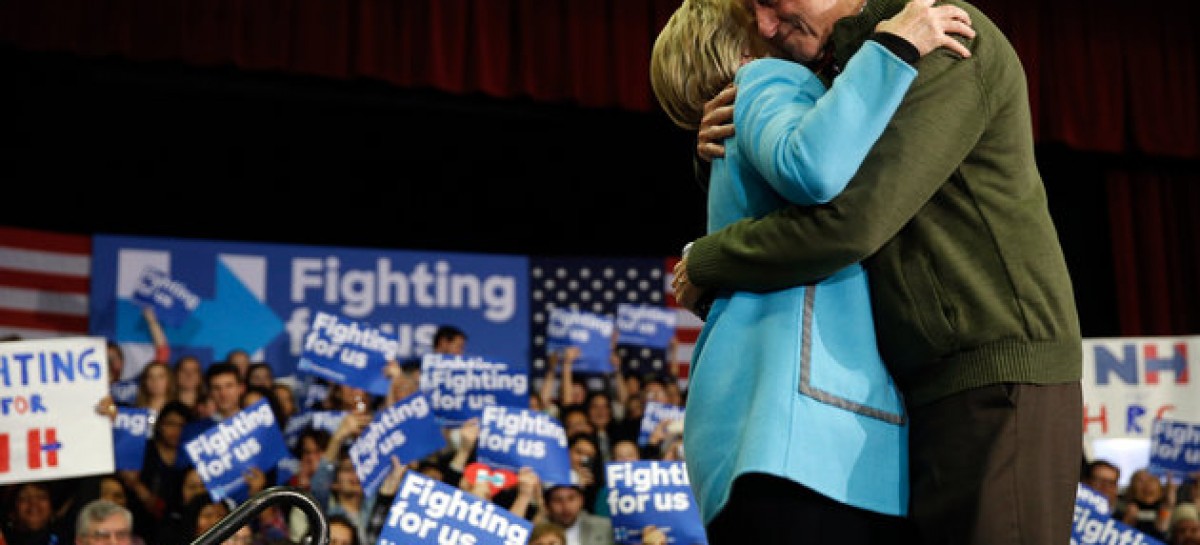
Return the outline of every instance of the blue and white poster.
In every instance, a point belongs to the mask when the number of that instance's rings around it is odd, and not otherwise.
[[[611,373],[613,369],[611,359],[614,324],[610,316],[563,308],[555,308],[550,314],[547,326],[547,338],[546,351],[551,352],[560,352],[569,347],[574,346],[580,348],[580,356],[574,363],[573,371],[583,373]]]
[[[141,470],[147,442],[152,433],[152,421],[151,417],[154,412],[149,409],[125,407],[118,407],[118,411],[113,423],[113,437],[115,470]]]
[[[109,386],[109,392],[115,403],[122,405],[131,406],[135,404],[138,387],[138,383],[137,379],[118,380]]]
[[[248,498],[248,487],[244,477],[245,472],[253,467],[265,472],[270,471],[286,455],[286,447],[283,435],[267,400],[263,399],[225,420],[211,427],[197,437],[184,444],[184,450],[196,468],[210,495],[215,500],[230,498],[240,502]]]
[[[334,382],[360,388],[374,395],[385,396],[391,383],[384,373],[385,365],[396,358],[399,343],[392,335],[380,329],[324,312],[316,312],[309,331],[304,340],[297,371]]]
[[[442,449],[445,445],[445,440],[440,426],[434,417],[429,401],[423,393],[418,392],[376,412],[374,418],[351,445],[349,454],[366,497],[373,497],[379,486],[392,470],[391,457],[395,456],[402,465]]]
[[[565,430],[558,420],[542,412],[524,408],[493,406],[484,410],[480,425],[480,433],[476,447],[476,458],[481,462],[490,466],[507,469],[515,472],[525,465],[534,469],[544,483],[571,483],[571,470]]]
[[[185,285],[200,301],[184,325],[163,328],[175,356],[194,354],[204,362],[219,361],[233,348],[245,349],[256,360],[270,362],[276,377],[293,376],[315,314],[322,312],[373,325],[397,340],[397,357],[402,361],[429,353],[437,326],[451,323],[468,333],[472,347],[501,361],[529,362],[528,257],[522,256],[246,243],[222,241],[98,235],[93,238],[89,323],[95,335],[116,339],[125,351],[128,377],[135,375],[140,364],[153,358],[153,345],[134,295],[144,269],[153,267]]]
[[[625,345],[640,346],[659,349],[666,349],[674,336],[677,317],[677,311],[660,306],[619,304],[617,318],[618,344]]]
[[[1151,444],[1149,471],[1161,476],[1171,472],[1179,479],[1200,470],[1200,424],[1161,419],[1154,422]]]
[[[181,282],[173,280],[163,271],[153,266],[148,266],[144,269],[133,294],[133,300],[138,303],[152,307],[161,325],[176,327],[183,326],[199,304],[200,299]]]
[[[325,431],[333,435],[347,412],[343,410],[306,410],[288,419],[286,427],[284,431],[285,441],[289,449],[295,448],[300,436],[305,429],[313,429]]]
[[[684,462],[648,460],[643,461],[607,463],[606,468],[607,496],[603,499],[607,504],[612,521],[615,542],[624,545],[640,545],[642,541],[642,529],[651,524],[666,535],[668,543],[685,544],[707,544],[707,538],[692,491]]]
[[[639,431],[637,443],[641,446],[646,446],[649,442],[649,438],[656,428],[664,421],[682,421],[684,417],[684,407],[655,401],[648,401],[645,405]]]
[[[422,359],[419,386],[421,390],[429,395],[436,415],[443,426],[456,427],[470,419],[480,417],[485,408],[498,405],[514,407],[529,407],[529,381],[527,365],[488,360],[481,357],[465,357],[436,354],[428,354]]]
[[[492,502],[414,471],[406,471],[381,531],[377,545],[451,544],[478,545],[526,545],[532,528],[531,523]]]
[[[1165,545],[1159,541],[1111,517],[1107,512],[1108,502],[1101,494],[1083,485],[1079,485],[1075,505],[1070,545]]]

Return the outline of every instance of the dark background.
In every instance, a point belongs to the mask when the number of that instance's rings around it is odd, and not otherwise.
[[[27,51],[0,45],[0,71],[6,75],[2,102],[5,139],[0,158],[7,195],[0,224],[88,234],[100,233],[363,247],[521,254],[664,257],[677,254],[682,244],[704,232],[704,196],[692,173],[692,135],[672,126],[660,112],[644,113],[400,89],[380,82],[275,74]],[[1106,196],[1100,172],[1125,158],[1075,152],[1059,146],[1039,146],[1039,162],[1072,274],[1085,337],[1119,335]]]

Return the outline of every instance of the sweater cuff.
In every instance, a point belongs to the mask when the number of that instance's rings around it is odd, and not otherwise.
[[[912,43],[898,35],[886,32],[876,32],[871,35],[869,39],[873,40],[882,45],[898,57],[911,65],[915,64],[920,58],[919,50]]]

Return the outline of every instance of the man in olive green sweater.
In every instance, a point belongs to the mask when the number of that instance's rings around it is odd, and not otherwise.
[[[968,10],[977,36],[966,43],[973,55],[965,60],[944,49],[927,56],[917,63],[919,74],[893,120],[845,191],[826,206],[786,208],[759,219],[743,220],[695,241],[677,271],[679,303],[702,314],[702,300],[722,291],[768,291],[814,282],[858,260],[868,269],[880,352],[905,396],[910,422],[911,516],[922,544],[1064,544],[1069,538],[1082,444],[1081,339],[1071,283],[1035,162],[1030,111],[1023,68],[1012,47],[993,22],[968,3],[951,2]],[[902,9],[900,0],[759,0],[754,5],[759,32],[795,60],[806,61],[828,82],[881,21]],[[733,91],[707,104],[697,149],[702,158],[721,154]]]

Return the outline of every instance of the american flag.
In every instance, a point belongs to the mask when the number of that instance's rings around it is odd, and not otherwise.
[[[0,226],[0,337],[15,336],[26,339],[81,335],[86,335],[88,330],[88,311],[91,253],[91,237]]]
[[[530,260],[530,287],[531,347],[533,376],[542,377],[546,366],[546,324],[553,308],[565,308],[615,316],[620,303],[660,306],[676,308],[678,316],[676,336],[677,344],[672,361],[666,351],[641,347],[619,345],[617,351],[622,361],[622,370],[626,375],[669,374],[675,376],[686,387],[688,363],[701,323],[693,314],[676,307],[670,291],[672,268],[678,257],[662,259],[640,258],[583,257],[565,258],[535,257]],[[594,389],[603,388],[602,379],[589,376],[588,387]]]
[[[559,306],[615,316],[618,303],[658,305],[677,309],[676,347],[671,362],[664,351],[627,346],[618,346],[624,372],[638,375],[671,373],[685,388],[693,346],[702,324],[694,315],[676,306],[670,288],[673,267],[679,259],[589,257],[567,258],[531,257],[530,264],[531,351],[534,377],[544,374],[546,321],[552,308]],[[0,337],[14,335],[24,338],[40,338],[87,334],[91,237],[0,226]]]

